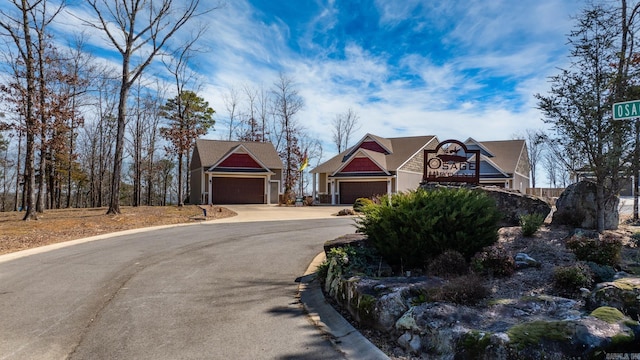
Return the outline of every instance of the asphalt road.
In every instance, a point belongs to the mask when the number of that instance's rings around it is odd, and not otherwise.
[[[295,279],[301,275],[315,255],[322,251],[322,242],[354,231],[353,220],[348,218],[331,219],[234,223],[207,223],[138,233],[84,243],[22,257],[0,259],[0,359],[338,359],[342,357],[326,338],[312,325],[300,306]]]

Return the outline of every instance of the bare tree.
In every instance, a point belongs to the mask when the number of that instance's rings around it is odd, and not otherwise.
[[[313,163],[313,166],[318,166],[322,158],[323,152],[323,148],[321,142],[315,137],[310,136],[305,132],[301,132],[300,143],[300,147],[303,154],[306,155],[307,159],[309,165]],[[308,193],[307,189],[309,188],[310,182],[307,178],[310,176],[305,177],[304,171],[302,171],[301,183],[302,194]]]
[[[88,0],[89,5],[94,9],[99,21],[81,20],[88,26],[102,31],[122,57],[122,72],[118,107],[117,122],[118,126],[117,131],[114,164],[111,187],[111,198],[107,214],[120,214],[119,202],[124,136],[125,130],[128,94],[131,87],[173,36],[183,27],[193,19],[209,12],[214,9],[201,10],[201,0],[176,1],[172,0],[153,1],[149,0]]]
[[[529,162],[531,173],[531,178],[532,182],[531,185],[534,189],[536,186],[536,176],[538,164],[540,161],[545,148],[546,138],[547,140],[546,134],[542,130],[538,129],[526,129],[525,132],[525,138],[528,148],[528,152]]]
[[[240,100],[238,91],[235,87],[230,87],[227,92],[222,95],[224,104],[227,114],[227,119],[223,121],[226,125],[228,132],[227,136],[227,140],[230,141],[234,139],[234,134],[237,130],[240,125],[238,119],[239,115],[239,110]]]
[[[269,94],[262,85],[257,92],[257,114],[259,122],[261,126],[261,130],[262,139],[261,141],[265,142],[270,135],[271,137],[270,131],[268,131],[270,119],[269,114],[270,114],[269,110],[271,106],[270,101]]]
[[[95,118],[84,129],[85,156],[89,174],[89,183],[90,203],[92,207],[99,207],[104,206],[105,200],[108,196],[107,190],[109,187],[110,178],[108,169],[113,167],[113,156],[117,125],[115,115],[117,103],[116,95],[118,86],[113,79],[109,79],[106,75],[114,70],[106,68],[101,70],[101,75],[95,79],[95,93],[96,102],[92,105],[95,110],[90,112],[95,114]]]
[[[156,151],[158,147],[158,143],[160,134],[159,130],[161,117],[160,114],[162,103],[166,89],[162,88],[162,90],[158,85],[159,90],[158,94],[153,97],[149,96],[146,100],[144,104],[145,111],[148,117],[150,124],[148,131],[145,135],[145,146],[147,150],[146,161],[144,166],[144,170],[146,181],[146,205],[153,205],[156,186],[160,183],[154,179],[156,166]]]
[[[264,141],[264,126],[261,127],[258,121],[258,99],[259,91],[245,84],[242,89],[247,101],[247,107],[243,113],[243,119],[242,121],[243,125],[238,134],[238,139],[242,141]]]
[[[43,43],[38,41],[44,34],[46,27],[64,6],[64,2],[59,3],[57,10],[46,11],[47,0],[10,0],[18,14],[10,14],[0,9],[0,28],[5,29],[5,36],[9,37],[15,46],[24,65],[24,73],[26,85],[24,95],[24,107],[19,108],[24,111],[26,138],[25,184],[27,191],[27,200],[24,220],[37,219],[35,197],[36,184],[35,161],[36,134],[39,129],[37,116],[35,112],[37,95],[37,45]],[[36,33],[36,40],[32,37]]]
[[[334,144],[335,144],[339,153],[340,153],[348,148],[350,139],[353,135],[353,133],[359,129],[359,116],[351,107],[344,113],[336,115],[332,122],[332,132]]]
[[[274,116],[278,119],[279,132],[282,136],[283,143],[277,149],[284,162],[285,169],[284,176],[284,181],[285,195],[290,198],[300,175],[298,169],[304,153],[300,150],[300,129],[296,119],[296,115],[304,106],[303,100],[296,90],[293,80],[281,73],[278,79],[274,84],[273,93]]]
[[[192,70],[189,65],[193,65],[193,58],[195,54],[202,51],[195,46],[202,35],[207,31],[207,27],[202,26],[192,37],[190,41],[181,46],[164,62],[167,69],[173,76],[176,88],[176,94],[182,94],[186,92],[188,88],[198,91],[200,88],[200,78],[199,74]],[[192,139],[186,144],[184,165],[180,160],[180,165],[188,168],[191,156],[191,151],[195,145],[195,139]],[[186,185],[185,195],[190,198],[190,172],[186,169],[180,169],[179,174],[186,174],[184,181]],[[177,107],[178,113],[184,115],[184,105],[182,104],[183,96],[177,96]],[[178,179],[179,187],[179,206],[183,206],[182,185],[183,178]]]
[[[620,185],[620,177],[625,166],[623,157],[627,152],[628,145],[625,140],[630,132],[627,125],[620,122],[612,121],[611,106],[625,87],[626,79],[618,85],[620,76],[613,66],[624,56],[624,62],[629,61],[627,50],[621,49],[619,36],[622,30],[620,26],[620,10],[609,4],[595,4],[583,10],[578,18],[576,27],[569,35],[571,66],[566,69],[561,69],[559,75],[551,77],[551,89],[549,95],[545,96],[538,94],[538,108],[543,112],[546,122],[553,125],[567,151],[575,151],[588,160],[588,170],[593,174],[596,190],[596,207],[597,231],[602,232],[605,228],[605,212],[607,208],[612,207]],[[572,147],[566,148],[569,143]]]

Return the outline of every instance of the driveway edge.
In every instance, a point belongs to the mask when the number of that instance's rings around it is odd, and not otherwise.
[[[320,283],[316,278],[315,273],[317,266],[324,261],[325,257],[324,251],[315,257],[304,274],[301,278],[299,288],[300,300],[312,323],[318,327],[323,333],[328,334],[336,348],[342,352],[347,359],[372,359],[389,360],[389,357],[385,354],[373,344],[348,322],[329,304],[328,304],[320,287]]]

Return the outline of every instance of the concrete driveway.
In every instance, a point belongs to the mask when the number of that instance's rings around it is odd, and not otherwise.
[[[215,220],[215,222],[228,223],[242,222],[261,221],[301,220],[310,219],[324,219],[335,218],[337,213],[344,208],[352,207],[348,205],[324,206],[306,206],[300,207],[272,205],[221,205],[239,214],[230,218]]]
[[[240,215],[232,218],[187,225],[123,232],[106,237],[81,240],[44,248],[0,256],[0,359],[341,359],[343,354],[313,326],[300,306],[296,282],[326,240],[354,231],[352,219],[333,216],[341,207],[230,206]]]

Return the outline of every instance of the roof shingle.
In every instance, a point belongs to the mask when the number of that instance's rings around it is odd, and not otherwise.
[[[235,150],[238,146],[242,145],[254,156],[267,167],[270,169],[283,169],[282,161],[279,156],[272,143],[264,142],[250,142],[198,139],[196,142],[196,147],[202,167],[207,168],[216,163],[231,151]]]

